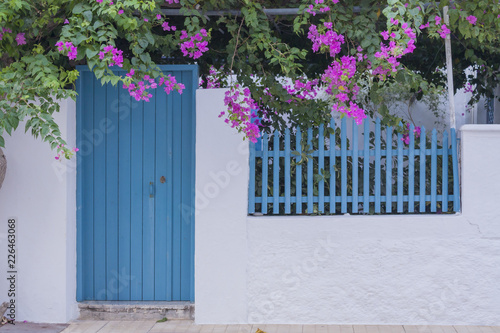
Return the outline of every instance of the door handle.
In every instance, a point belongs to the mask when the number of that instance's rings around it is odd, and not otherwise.
[[[149,183],[150,197],[151,198],[155,197],[154,196],[154,184],[155,183],[151,182]]]

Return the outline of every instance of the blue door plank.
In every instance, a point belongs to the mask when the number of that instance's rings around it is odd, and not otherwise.
[[[172,276],[172,300],[181,300],[181,239],[182,235],[181,224],[181,216],[182,180],[182,100],[182,96],[175,92],[170,94],[173,99],[173,152],[173,173],[174,177],[173,182],[173,196],[172,201],[173,207],[173,230],[172,235],[173,239]],[[175,71],[172,74],[177,77],[179,72]]]
[[[280,151],[280,142],[279,133],[277,130],[274,132],[273,153],[273,214],[279,214],[279,203],[280,195],[279,191],[280,185],[280,159],[279,155]]]
[[[408,191],[408,212],[413,213],[414,211],[415,200],[414,198],[415,188],[414,179],[415,170],[414,166],[415,162],[415,138],[414,131],[415,127],[411,123],[410,128],[409,136],[410,134],[409,154],[408,163],[409,167]]]
[[[297,164],[296,167],[296,213],[298,214],[302,214],[302,164]],[[302,146],[301,142],[302,138],[300,127],[297,127],[296,136],[296,149],[298,153],[298,157],[297,155],[296,160],[297,163],[301,160]]]
[[[93,213],[94,209],[93,205],[94,185],[93,179],[94,179],[93,137],[92,132],[94,128],[94,114],[93,110],[94,104],[94,97],[93,72],[83,72],[81,78],[81,94],[78,100],[82,105],[80,110],[82,119],[81,140],[77,145],[80,149],[78,157],[82,159],[81,171],[82,177],[80,190],[82,194],[82,219],[81,224],[82,228],[81,235],[82,244],[81,263],[82,276],[81,287],[81,300],[94,300],[94,260],[94,220]]]
[[[353,126],[353,130],[352,151],[352,156],[353,154],[352,161],[352,213],[358,213],[358,154],[359,150],[358,141],[358,126],[355,121],[352,121]]]
[[[425,200],[426,192],[426,132],[425,127],[421,126],[420,149],[420,174],[419,197],[420,197],[419,210],[421,212],[425,212],[425,208],[426,198]]]
[[[143,196],[149,196],[149,193],[143,191],[145,179],[143,177],[143,131],[144,115],[143,104],[132,99],[131,122],[131,203],[131,238],[130,242],[131,252],[131,272],[130,276],[131,280],[131,300],[142,300],[143,252],[142,242],[143,236]]]
[[[144,176],[143,189],[146,195],[143,195],[143,300],[154,300],[154,279],[155,275],[154,258],[155,257],[154,240],[155,231],[154,227],[155,223],[155,196],[159,181],[155,180],[155,149],[156,145],[155,128],[155,92],[151,92],[153,95],[149,102],[144,102],[144,129],[143,152],[143,174]]]
[[[346,134],[347,130],[346,119],[344,116],[341,121],[341,213],[347,213],[347,141]]]
[[[392,213],[392,144],[393,138],[392,131],[392,127],[388,126],[386,130],[386,149],[387,153],[386,156],[386,213]]]
[[[105,222],[106,228],[106,280],[107,300],[118,300],[118,280],[119,276],[118,259],[118,195],[119,191],[118,186],[118,136],[119,132],[118,103],[118,87],[107,84],[106,87],[106,117],[111,125],[109,130],[106,134],[106,198],[105,202],[106,208],[106,218]]]
[[[287,128],[285,132],[285,153],[284,151],[285,157],[284,167],[285,169],[285,189],[284,193],[285,197],[285,214],[291,214],[291,179],[290,152],[291,154],[290,147],[290,130]]]
[[[168,232],[167,229],[167,217],[168,213],[166,209],[168,199],[167,192],[167,182],[172,182],[171,178],[167,178],[167,156],[166,152],[167,138],[167,95],[160,90],[155,96],[155,100],[148,103],[155,103],[156,114],[155,129],[156,134],[155,157],[156,155],[154,181],[156,185],[155,202],[155,207],[154,244],[155,248],[154,253],[154,300],[163,300],[167,299],[167,277],[168,273],[167,266],[167,248],[168,244],[166,240]],[[164,184],[161,182],[162,176],[165,180]]]
[[[94,139],[94,217],[94,289],[95,294],[94,296],[96,300],[107,300],[106,265],[106,140],[106,134],[109,123],[106,117],[106,89],[104,89],[99,81],[94,81],[94,127],[95,132]]]
[[[119,167],[118,173],[119,181],[118,186],[119,186],[118,237],[118,261],[119,265],[118,278],[118,300],[130,300],[130,289],[131,285],[130,274],[131,250],[130,246],[131,238],[131,175],[131,98],[127,90],[123,89],[119,89],[119,103],[118,107],[119,123],[118,163]]]
[[[193,226],[193,216],[191,212],[192,203],[191,201],[194,184],[192,184],[194,176],[191,168],[194,157],[192,153],[194,150],[193,134],[194,129],[192,120],[193,116],[192,110],[194,106],[192,102],[193,90],[194,88],[192,84],[186,84],[186,88],[181,97],[182,102],[181,123],[182,144],[181,148],[182,154],[181,176],[182,180],[181,198],[182,202],[179,208],[181,211],[181,218],[179,222],[181,223],[181,271],[180,300],[189,300],[191,295],[191,257],[191,229]],[[190,72],[185,71],[177,73],[177,77],[181,77],[181,82],[189,82],[191,77]]]
[[[333,215],[336,211],[336,174],[335,170],[336,156],[336,148],[335,125],[335,120],[332,118],[330,122],[330,127],[332,131],[330,134],[330,195],[330,207],[329,212]]]
[[[369,184],[370,180],[369,149],[370,149],[369,144],[369,138],[370,134],[369,127],[369,123],[366,118],[364,121],[364,143],[363,172],[363,211],[365,214],[369,213],[370,198]]]
[[[436,212],[437,207],[437,133],[436,129],[432,129],[431,146],[431,212]]]
[[[443,146],[442,152],[443,150],[442,159],[442,204],[441,202],[442,208],[442,212],[447,212],[448,210],[448,132],[445,130],[443,134],[443,143],[442,148]]]
[[[174,111],[173,96],[171,94],[166,96],[166,126],[165,130],[166,134],[166,169],[165,174],[166,180],[165,184],[166,198],[165,210],[166,212],[166,219],[165,223],[166,227],[166,233],[164,241],[166,245],[166,260],[165,262],[167,273],[165,281],[165,290],[166,296],[165,300],[170,301],[172,300],[173,290],[173,223],[174,214],[173,209],[173,188],[174,182],[173,163],[174,159],[173,152],[174,142],[178,141],[173,137],[173,130],[174,126],[173,122],[174,118],[173,115]]]

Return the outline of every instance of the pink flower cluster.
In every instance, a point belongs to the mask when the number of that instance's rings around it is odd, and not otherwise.
[[[250,90],[246,88],[241,91],[239,84],[235,84],[232,88],[225,93],[224,103],[227,107],[227,117],[225,120],[226,123],[230,124],[232,128],[236,128],[240,132],[244,132],[251,142],[255,143],[260,136],[259,122],[252,122],[252,119],[256,117],[256,114],[251,110],[257,110],[258,106],[251,96]],[[226,112],[222,111],[219,116],[220,117],[224,116]]]
[[[439,26],[441,22],[441,17],[437,16],[435,16],[435,23],[437,27],[437,31],[441,37],[441,38],[445,39],[447,35],[449,35],[451,32],[448,27],[444,24],[440,26]]]
[[[179,0],[166,0],[167,3],[171,4],[175,3],[179,3]]]
[[[467,82],[467,83],[464,88],[464,92],[468,93],[470,92],[471,94],[474,90],[474,88],[470,82]]]
[[[325,3],[329,1],[327,0],[315,0],[315,5],[309,5],[309,7],[305,11],[314,16],[316,15],[316,11],[319,10],[320,13],[328,12],[331,8]],[[336,4],[340,1],[338,0],[332,0],[333,3]]]
[[[219,88],[221,87],[221,82],[218,80],[220,80],[221,72],[216,69],[212,64],[209,69],[209,73],[206,77],[207,83],[206,89],[210,89]],[[200,87],[205,82],[202,78],[200,83]],[[223,68],[221,65],[221,69]]]
[[[176,31],[176,26],[169,26],[169,23],[167,22],[163,22],[162,25],[163,30],[166,31]]]
[[[409,144],[410,142],[410,123],[407,123],[405,133],[404,133],[402,138],[401,139],[405,144]],[[419,138],[421,133],[421,128],[418,126],[416,126],[413,131],[415,136],[415,138]]]
[[[336,54],[340,53],[342,44],[344,43],[344,36],[333,31],[331,22],[325,22],[324,27],[326,28],[326,32],[324,34],[320,34],[317,29],[317,25],[311,25],[309,28],[308,38],[313,42],[312,48],[314,52],[318,52],[322,46],[326,46],[330,52],[330,56],[334,57]]]
[[[73,152],[78,152],[79,150],[79,148],[74,147],[71,151],[67,152],[64,151],[64,144],[62,144],[57,146],[58,153],[57,154],[55,157],[56,160],[60,160],[61,156],[63,157],[70,158],[73,154]]]
[[[289,94],[299,99],[309,99],[307,100],[314,99],[317,95],[317,87],[319,80],[310,80],[312,81],[306,80],[305,83],[300,80],[296,80],[293,85],[284,85],[283,88],[286,89]],[[288,100],[289,104],[292,100]]]
[[[0,39],[1,41],[3,39],[3,35],[6,33],[12,33],[12,30],[8,28],[2,28],[0,32]]]
[[[121,67],[123,66],[123,56],[122,53],[124,52],[116,48],[112,45],[107,45],[109,46],[105,46],[103,51],[99,52],[99,58],[100,60],[104,60],[107,56],[111,55],[111,59],[109,65],[110,67],[114,65],[118,65],[116,66]]]
[[[77,48],[71,43],[73,42],[64,42],[60,41],[55,44],[58,48],[58,51],[61,52],[66,50],[68,51],[67,55],[70,60],[75,60],[77,56]]]
[[[470,24],[475,25],[477,21],[477,18],[475,16],[471,15],[466,18],[466,19]]]
[[[406,54],[411,53],[416,49],[415,45],[416,35],[413,29],[406,23],[402,23],[400,28],[399,25],[399,20],[391,18],[391,24],[402,30],[407,37],[396,40],[396,33],[387,31],[382,32],[381,34],[385,40],[389,40],[389,46],[382,43],[380,44],[381,50],[373,55],[377,58],[386,60],[389,65],[392,72],[396,72],[400,62],[397,60]],[[378,66],[372,74],[384,76],[389,72],[388,68]]]
[[[144,75],[144,77],[136,83],[124,84],[123,88],[128,90],[130,95],[138,101],[142,100],[148,102],[152,95],[153,94],[148,93],[146,89],[155,89],[159,86],[165,85],[164,89],[167,94],[174,90],[178,90],[181,95],[184,88],[186,87],[181,83],[177,83],[176,79],[169,74],[167,77],[160,77],[158,85],[155,80],[148,75]],[[133,78],[135,74],[135,70],[131,69],[126,75],[128,77]]]
[[[181,43],[180,48],[184,56],[188,56],[194,59],[200,58],[204,52],[208,51],[208,41],[203,38],[208,36],[206,29],[202,29],[192,37],[188,35],[187,31],[183,30],[181,31],[180,40],[186,40]]]
[[[362,123],[363,119],[367,117],[364,110],[361,108],[355,103],[351,101],[350,103],[349,101],[349,106],[343,106],[338,104],[334,104],[332,108],[332,111],[334,111],[346,114],[349,117],[353,118],[358,125]]]

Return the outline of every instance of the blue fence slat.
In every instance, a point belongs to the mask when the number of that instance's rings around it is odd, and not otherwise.
[[[255,174],[256,170],[255,163],[255,156],[256,144],[250,141],[249,146],[249,169],[250,173],[249,178],[249,187],[248,191],[249,191],[248,195],[249,199],[248,208],[248,213],[251,214],[255,213]]]
[[[320,213],[324,213],[324,189],[325,185],[324,178],[324,172],[323,174],[324,168],[324,126],[320,124],[319,128],[318,143],[319,154],[318,159],[318,172],[322,177],[318,185],[318,197],[319,195],[318,209]]]
[[[426,192],[426,132],[425,127],[421,126],[420,149],[420,165],[419,172],[420,170],[419,199],[420,197],[419,210],[421,212],[425,212],[425,208],[426,198],[425,200]]]
[[[381,213],[380,203],[381,205],[381,125],[380,118],[376,118],[375,137],[375,192],[375,213]]]
[[[358,126],[355,121],[352,121],[353,125],[353,129],[352,152],[352,181],[353,179],[352,188],[352,213],[358,213],[358,198],[359,200],[358,193],[358,160],[359,162],[358,155],[359,150],[358,141]]]
[[[311,156],[309,159],[308,157],[307,170],[307,204],[307,208],[309,214],[313,213],[313,159]],[[312,128],[308,128],[307,132],[308,136],[307,140],[308,148],[310,151],[313,147],[312,142]]]
[[[397,212],[399,213],[403,212],[403,184],[404,180],[403,175],[403,165],[404,161],[403,156],[403,137],[401,133],[398,134],[397,153]]]
[[[386,158],[386,213],[392,212],[392,128],[390,125],[386,130],[386,151],[387,149]]]
[[[341,121],[341,213],[347,213],[347,139],[346,134],[347,130],[346,121],[346,116]]]
[[[415,157],[415,139],[414,130],[415,128],[413,124],[410,125],[409,136],[410,140],[409,147],[408,170],[408,197],[409,195],[408,204],[408,212],[413,213],[414,211],[415,200],[414,199],[415,188],[414,183],[414,178],[415,169],[414,171]]]
[[[273,150],[273,214],[279,214],[279,198],[280,194],[279,192],[280,182],[279,178],[280,166],[280,159],[279,155],[280,149],[280,145],[279,132],[276,130],[274,134]]]
[[[301,215],[302,211],[302,164],[297,164],[296,166],[296,213]],[[296,160],[297,163],[301,160],[302,147],[301,144],[302,137],[300,127],[297,127],[296,136],[296,149],[298,153]]]
[[[369,182],[370,178],[369,157],[369,128],[369,124],[368,119],[364,119],[364,147],[363,170],[363,199],[364,201],[363,206],[363,210],[364,214],[369,213],[369,205],[370,201],[369,194]]]
[[[442,212],[447,212],[448,210],[448,132],[445,130],[443,133],[443,141],[442,170],[442,199],[441,206]]]
[[[335,120],[332,118],[330,122],[330,127],[331,131],[330,136],[330,149],[329,153],[330,159],[330,180],[329,185],[330,191],[329,196],[330,194],[330,205],[329,212],[332,214],[336,212],[336,174],[335,170],[336,158],[336,147],[335,124]]]
[[[262,140],[263,145],[262,150],[263,150],[262,165],[262,196],[261,213],[263,214],[267,214],[268,189],[268,160],[269,162],[268,156],[269,152],[268,147],[268,137],[267,133],[264,133]]]
[[[453,200],[454,204],[453,204],[455,213],[460,211],[460,191],[459,186],[458,163],[458,159],[457,142],[456,133],[454,127],[450,130],[451,132],[452,157],[453,169]]]
[[[432,129],[431,146],[431,212],[436,212],[437,196],[437,133],[436,129]]]
[[[291,214],[291,182],[290,167],[291,169],[290,160],[290,130],[287,128],[285,132],[285,144],[284,148],[285,158],[284,164],[285,172],[285,189],[284,193],[285,197],[285,214]]]

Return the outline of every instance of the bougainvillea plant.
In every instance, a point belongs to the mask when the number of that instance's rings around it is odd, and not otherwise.
[[[138,101],[148,102],[154,89],[161,88],[166,94],[183,92],[184,84],[177,78],[163,73],[156,65],[194,63],[199,64],[202,88],[228,87],[225,101],[226,109],[221,111],[221,118],[252,141],[257,139],[261,130],[301,125],[312,126],[328,122],[333,113],[339,113],[360,122],[371,113],[366,106],[374,105],[386,124],[397,124],[402,120],[391,115],[387,108],[386,94],[379,93],[385,86],[401,84],[411,88],[417,100],[446,83],[442,69],[445,63],[444,38],[450,36],[452,41],[455,88],[473,87],[474,100],[483,95],[491,97],[499,78],[500,48],[500,7],[497,0],[440,2],[408,0],[283,0],[279,1],[219,0],[48,0],[42,1],[11,0],[0,2],[0,146],[4,146],[4,134],[10,134],[24,121],[26,130],[48,142],[57,152],[57,158],[70,157],[77,149],[67,146],[53,117],[59,110],[58,100],[77,97],[73,86],[78,77],[77,65],[87,65],[102,83],[118,85]],[[445,23],[442,6],[449,6],[449,24]],[[293,9],[283,13],[267,12],[267,8]],[[475,68],[475,75],[468,76],[466,69]]]

